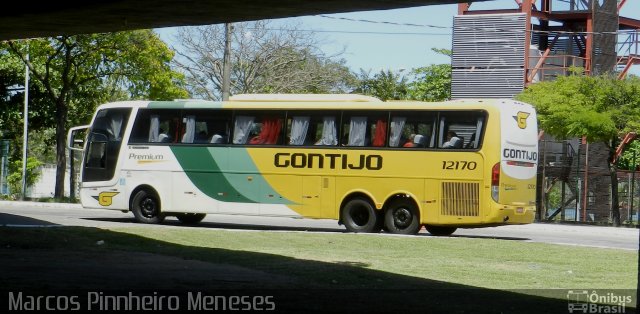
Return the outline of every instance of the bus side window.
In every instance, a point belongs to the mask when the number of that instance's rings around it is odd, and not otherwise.
[[[187,144],[226,144],[228,141],[229,127],[231,120],[231,111],[225,110],[191,109],[184,109],[181,120],[181,132],[179,135],[180,142]]]
[[[254,136],[249,140],[249,144],[256,145],[273,145],[278,144],[279,140],[281,136],[282,124],[282,119],[274,117],[264,117],[260,126],[260,130],[258,134]]]
[[[348,120],[350,124],[344,129],[348,131],[347,132],[344,137],[344,139],[346,146],[367,146],[366,140],[367,141],[366,135],[367,131],[367,116],[353,116]]]
[[[246,144],[252,130],[254,126],[254,122],[255,116],[239,115],[235,117],[234,125],[233,138],[233,144]]]
[[[476,149],[481,146],[480,141],[479,134],[482,134],[482,131],[485,118],[485,113],[481,112],[472,112],[455,112],[443,113],[440,118],[439,129],[438,147],[448,149]]]
[[[307,138],[309,137],[311,124],[310,121],[310,116],[293,116],[293,118],[288,121],[289,128],[288,145],[300,146],[308,143]]]
[[[334,146],[338,144],[338,136],[336,120],[336,116],[323,116],[322,121],[316,122],[316,140],[314,145],[329,146]]]
[[[400,112],[391,117],[391,123],[389,139],[390,147],[428,148],[433,147],[435,116],[433,113],[427,112],[414,112],[410,114],[402,112]]]
[[[129,141],[129,143],[169,143],[174,142],[177,130],[177,119],[179,112],[178,110],[168,109],[139,109],[134,123]]]
[[[372,124],[372,129],[371,134],[373,134],[372,146],[377,147],[384,147],[386,143],[387,134],[387,120],[385,119],[377,119],[375,123],[376,124]]]
[[[401,142],[401,140],[403,133],[404,126],[407,118],[402,116],[391,117],[391,122],[389,138],[389,147],[401,147],[404,143]]]

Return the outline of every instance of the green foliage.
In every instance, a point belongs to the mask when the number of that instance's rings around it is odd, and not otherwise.
[[[638,169],[637,168],[640,164],[640,141],[634,141],[628,146],[619,159],[617,165],[619,169],[630,170]],[[635,155],[635,165],[634,162],[634,153]]]
[[[394,73],[391,71],[381,71],[372,76],[370,72],[366,72],[361,69],[358,76],[359,82],[354,92],[374,96],[384,100],[408,100],[431,101],[443,101],[451,98],[451,64],[433,64],[428,66],[413,69],[410,73],[410,80],[398,73]],[[432,48],[433,51],[440,54],[451,56],[452,50]]]
[[[138,99],[165,100],[188,97],[182,75],[171,70],[170,65],[174,53],[150,29],[124,32],[101,34],[92,34],[33,39],[26,41],[12,41],[0,43],[0,83],[4,88],[24,83],[24,65],[28,66],[31,78],[29,86],[30,92],[30,130],[38,130],[55,127],[57,175],[55,196],[61,197],[63,191],[66,131],[69,125],[86,124],[98,104],[111,100]],[[19,142],[21,123],[20,114],[22,107],[19,101],[22,95],[5,92],[3,96],[10,96],[7,106],[0,107],[0,122],[8,122],[2,127],[14,131],[8,136]]]
[[[7,181],[11,195],[15,199],[19,198],[22,194],[22,160],[17,160],[9,163],[9,169],[10,173],[7,177]],[[39,178],[41,174],[37,169],[43,164],[34,157],[27,158],[26,173],[26,186],[29,187],[33,185]]]
[[[394,73],[390,70],[385,71],[383,70],[371,76],[370,72],[366,72],[361,69],[358,76],[359,81],[358,85],[354,91],[356,93],[373,96],[378,98],[384,101],[389,100],[403,100],[408,99],[408,90],[407,79],[400,74]]]
[[[451,64],[435,64],[424,67],[417,68],[412,71],[412,75],[416,78],[409,85],[408,93],[410,99],[425,101],[441,101],[451,99]]]
[[[522,93],[516,96],[516,99],[533,104],[537,110],[540,128],[549,134],[559,139],[565,139],[571,137],[585,136],[589,142],[603,142],[608,144],[611,156],[622,134],[632,131],[637,131],[640,126],[640,79],[636,77],[631,77],[624,80],[619,80],[612,76],[605,75],[595,76],[574,75],[558,77],[555,81],[550,81],[533,84]],[[618,204],[617,185],[611,185],[612,220],[615,227],[620,224],[620,215]],[[612,183],[616,181],[616,164],[609,163]]]
[[[640,127],[640,79],[634,78],[619,80],[610,76],[586,76],[573,75],[560,77],[553,81],[542,82],[531,85],[522,93],[516,96],[516,99],[533,104],[537,111],[541,129],[557,138],[563,139],[571,137],[586,136],[589,141],[593,142],[600,141],[607,142],[625,132],[636,130]]]
[[[55,128],[46,128],[41,130],[30,130],[28,139],[29,143],[28,148],[28,155],[33,157],[38,160],[46,164],[50,164],[55,163],[56,158],[55,153]],[[21,141],[16,150],[22,152]]]
[[[408,95],[410,99],[424,101],[443,101],[451,98],[451,73],[452,69],[450,64],[433,64],[428,66],[413,69],[411,73],[414,78],[409,85]],[[444,49],[432,48],[433,51],[439,54],[451,57],[452,55],[452,51],[448,49]]]

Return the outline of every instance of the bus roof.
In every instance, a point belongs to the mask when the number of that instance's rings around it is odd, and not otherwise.
[[[105,108],[128,107],[167,109],[261,109],[275,110],[304,109],[312,110],[317,109],[381,110],[411,110],[430,109],[435,110],[458,109],[477,109],[494,108],[506,105],[511,106],[516,105],[531,106],[511,99],[467,99],[437,102],[405,101],[382,101],[376,98],[368,96],[348,94],[342,95],[338,94],[334,95],[325,94],[315,95],[285,94],[254,94],[233,96],[230,101],[185,100],[165,101],[129,101],[115,102],[102,105],[97,109]]]
[[[229,101],[234,102],[310,102],[381,102],[381,100],[375,97],[357,94],[242,94],[236,95],[230,97]]]

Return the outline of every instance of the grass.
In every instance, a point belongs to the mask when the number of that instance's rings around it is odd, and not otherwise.
[[[210,295],[273,295],[279,313],[369,313],[403,313],[408,312],[461,313],[566,313],[568,290],[626,289],[618,295],[635,294],[638,260],[637,251],[566,246],[497,239],[412,237],[340,233],[254,231],[235,231],[170,227],[164,228],[133,227],[105,229],[80,227],[16,228],[0,227],[0,265],[4,265],[0,278],[0,306],[7,291],[24,291],[34,293],[80,295],[84,292],[98,290],[123,295],[132,290],[149,289],[171,295],[185,295],[185,291],[202,291]],[[634,305],[627,304],[628,314]]]
[[[250,232],[179,228],[133,228],[104,230],[89,228],[0,229],[0,246],[18,248],[94,250],[119,250],[155,253],[216,263],[237,265],[270,273],[282,274],[295,277],[306,283],[321,287],[339,283],[344,287],[422,287],[421,279],[474,287],[510,290],[519,289],[631,289],[637,288],[638,253],[634,251],[566,246],[508,240],[461,238],[408,237],[337,233],[273,232]],[[395,275],[416,280],[390,280]],[[96,246],[98,240],[105,241],[105,245]],[[363,273],[354,270],[372,271]]]

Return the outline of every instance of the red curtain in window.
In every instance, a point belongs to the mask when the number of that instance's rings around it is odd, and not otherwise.
[[[267,118],[263,120],[262,127],[260,134],[250,140],[250,144],[262,144],[271,145],[276,144],[282,127],[282,121],[276,118]]]
[[[379,119],[381,120],[377,120],[375,132],[372,145],[376,147],[380,147],[385,146],[386,141],[387,123],[385,120]]]

